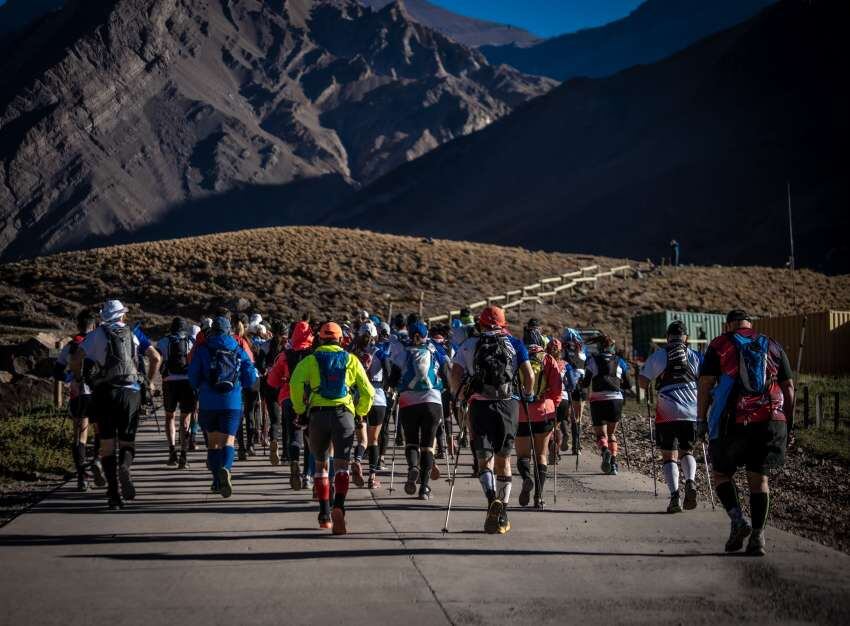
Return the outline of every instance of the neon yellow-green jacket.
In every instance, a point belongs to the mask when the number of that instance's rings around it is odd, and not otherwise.
[[[303,414],[306,410],[305,400],[300,391],[308,386],[311,391],[309,402],[310,408],[343,406],[356,415],[361,417],[367,415],[372,406],[374,391],[363,366],[360,360],[354,355],[349,356],[345,374],[345,383],[347,390],[353,387],[357,390],[358,400],[355,408],[353,395],[350,391],[344,397],[336,399],[323,398],[318,392],[321,384],[319,364],[313,355],[309,355],[300,361],[293,372],[290,378],[291,399],[294,412],[299,415]],[[339,345],[330,344],[321,346],[315,352],[328,351],[334,352],[345,351]]]

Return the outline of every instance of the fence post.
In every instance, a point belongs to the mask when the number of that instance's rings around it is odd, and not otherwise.
[[[63,404],[63,383],[57,379],[54,383],[53,394],[54,406],[58,409],[62,408]],[[62,342],[58,340],[55,344],[55,348],[58,350],[62,350]]]
[[[810,425],[809,397],[809,388],[806,384],[803,388],[803,402],[804,424],[804,428],[808,429]]]
[[[833,395],[834,397],[834,431],[837,433],[839,430],[840,415],[839,404],[840,393],[836,391]]]
[[[821,425],[822,415],[822,394],[818,393],[815,398],[815,425],[818,429]]]

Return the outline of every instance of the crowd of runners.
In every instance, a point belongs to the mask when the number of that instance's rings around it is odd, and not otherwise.
[[[318,502],[318,524],[338,535],[346,533],[346,498],[351,485],[376,491],[388,474],[395,480],[395,451],[403,449],[406,470],[399,479],[405,493],[424,501],[432,499],[431,482],[440,477],[440,460],[451,478],[446,525],[462,446],[471,448],[473,474],[478,477],[486,504],[483,531],[502,535],[511,529],[508,513],[513,483],[512,455],[519,475],[519,506],[546,507],[544,485],[563,454],[582,455],[582,427],[587,406],[603,473],[615,477],[620,470],[618,432],[626,394],[634,393],[630,367],[609,335],[587,338],[574,327],[550,333],[534,318],[513,333],[502,309],[490,305],[474,316],[466,309],[448,324],[430,325],[415,315],[397,315],[388,321],[362,310],[343,322],[313,320],[307,314],[292,324],[218,308],[197,324],[175,317],[167,334],[155,343],[126,319],[128,311],[118,300],[109,300],[99,310],[79,313],[78,331],[58,358],[55,376],[70,385],[70,410],[75,422],[74,455],[79,490],[105,486],[109,510],[120,510],[137,495],[131,474],[141,407],[153,403],[155,381],[161,380],[169,468],[188,469],[191,452],[204,445],[211,492],[230,498],[234,490],[234,464],[257,454],[258,448],[267,449],[271,465],[288,464],[291,488]],[[703,354],[688,347],[688,329],[678,320],[668,327],[666,340],[637,371],[636,386],[656,393],[653,439],[661,450],[664,479],[670,491],[669,514],[697,507],[697,447],[707,440],[713,486],[732,523],[726,551],[745,549],[749,555],[765,554],[764,528],[769,508],[768,471],[782,466],[795,392],[788,358],[778,343],[754,330],[748,313],[735,309],[727,315],[726,332],[713,340]],[[749,483],[751,520],[744,516],[733,477],[740,466],[746,468]],[[93,430],[94,457],[88,460],[89,430]]]

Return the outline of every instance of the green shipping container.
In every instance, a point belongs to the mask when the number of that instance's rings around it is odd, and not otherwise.
[[[725,322],[725,314],[715,313],[703,313],[672,311],[662,311],[633,317],[631,322],[632,328],[632,342],[635,358],[646,359],[659,344],[658,342],[653,343],[653,339],[665,339],[667,326],[676,319],[684,322],[689,332],[690,345],[694,350],[704,351],[708,342],[723,333]]]

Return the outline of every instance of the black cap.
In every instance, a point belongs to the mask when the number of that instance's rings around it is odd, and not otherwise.
[[[288,325],[284,322],[280,320],[273,320],[271,324],[271,332],[276,335],[281,334],[288,335]]]
[[[736,322],[741,321],[752,321],[751,318],[747,312],[741,309],[734,309],[729,311],[726,317],[726,323]]]
[[[527,323],[527,327],[530,328],[534,328],[541,327],[541,323],[539,319],[535,318],[531,318]]]
[[[669,324],[666,332],[667,336],[680,336],[688,334],[688,330],[686,326],[681,320],[676,320]]]
[[[184,318],[180,317],[175,317],[172,321],[170,328],[171,333],[179,333],[188,331],[188,323]]]

